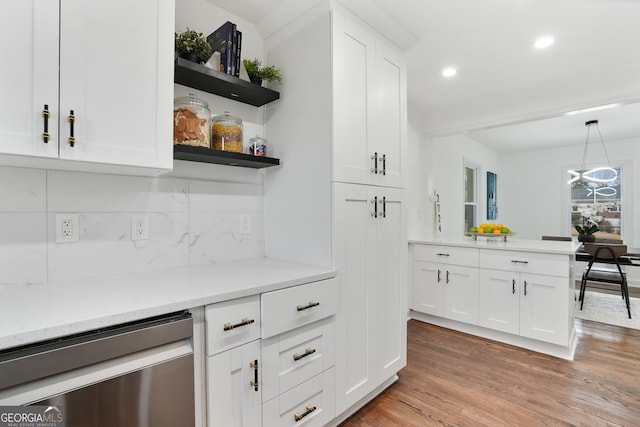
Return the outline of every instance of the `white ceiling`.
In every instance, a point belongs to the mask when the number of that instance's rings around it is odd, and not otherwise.
[[[423,133],[433,136],[483,129],[468,134],[497,151],[525,150],[546,145],[584,144],[584,120],[599,119],[601,132],[606,139],[640,136],[640,114],[637,107],[626,106],[594,113],[588,116],[555,117],[561,113],[587,107],[622,101],[629,104],[640,100],[640,0],[367,0],[341,0],[346,6],[361,9],[375,3],[383,12],[402,26],[417,42],[407,47],[406,38],[398,42],[405,48],[408,68],[408,98],[410,106],[422,113]],[[207,0],[259,26],[269,12],[300,0]],[[552,35],[556,42],[545,51],[533,48],[535,39],[543,35]],[[454,78],[444,79],[440,73],[446,66],[455,66],[459,72]],[[543,117],[552,119],[523,123]],[[634,119],[623,121],[623,116]]]

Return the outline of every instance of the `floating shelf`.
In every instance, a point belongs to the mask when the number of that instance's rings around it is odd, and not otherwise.
[[[186,86],[224,97],[230,99],[258,107],[279,99],[280,93],[272,90],[227,74],[211,69],[200,64],[181,58],[177,58],[175,65],[174,82]]]
[[[262,168],[280,165],[280,160],[276,158],[264,157],[232,152],[216,150],[207,148],[183,145],[174,145],[174,159],[199,162],[254,168]]]

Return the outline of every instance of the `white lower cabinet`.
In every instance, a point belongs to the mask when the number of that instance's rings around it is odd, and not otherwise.
[[[507,271],[480,269],[479,325],[485,327],[526,337],[560,345],[568,345],[569,335],[567,293],[567,278]]]
[[[261,373],[260,356],[261,352],[260,339],[217,354],[208,358],[207,362],[208,404],[208,426],[235,427],[253,427],[261,426],[262,415],[261,380]]]
[[[413,297],[410,303],[410,309],[420,312],[472,324],[478,324],[478,272],[479,254],[477,249],[430,246],[414,246],[413,251]]]

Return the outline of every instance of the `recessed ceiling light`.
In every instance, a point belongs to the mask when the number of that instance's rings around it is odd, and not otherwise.
[[[579,114],[596,111],[617,107],[623,104],[619,103],[612,103],[614,104],[609,104],[598,106],[591,107],[579,110],[576,110],[565,113],[565,115],[574,115]]]
[[[554,43],[554,39],[552,37],[546,36],[540,38],[536,40],[534,44],[535,48],[542,49],[546,48],[550,46]]]
[[[456,75],[457,71],[455,68],[450,68],[447,68],[442,71],[442,75],[445,77],[451,77]]]

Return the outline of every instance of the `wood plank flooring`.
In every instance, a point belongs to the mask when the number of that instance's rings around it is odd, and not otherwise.
[[[576,319],[576,327],[579,340],[574,362],[564,360],[412,320],[408,324],[408,364],[399,374],[399,380],[340,426],[344,427],[365,426],[369,427],[410,426],[611,426],[640,426],[640,331]]]

